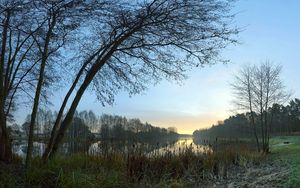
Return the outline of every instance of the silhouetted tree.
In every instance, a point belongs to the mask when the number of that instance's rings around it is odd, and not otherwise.
[[[254,136],[256,141],[257,149],[260,150],[260,145],[259,143],[257,125],[255,121],[255,99],[256,101],[254,94],[254,77],[255,67],[253,66],[249,66],[249,65],[244,67],[240,70],[239,74],[235,75],[235,80],[231,85],[233,89],[235,98],[234,102],[240,109],[245,110],[250,112],[250,120]]]
[[[93,20],[93,25],[97,25],[102,29],[97,31],[96,35],[102,37],[97,40],[91,45],[99,48],[93,49],[93,53],[87,56],[85,65],[88,64],[84,75],[69,109],[56,135],[48,145],[51,149],[44,156],[50,156],[55,153],[59,144],[63,138],[65,131],[71,122],[81,97],[88,87],[92,84],[97,92],[99,100],[103,103],[109,103],[113,102],[113,95],[121,88],[128,90],[132,93],[138,93],[146,87],[152,81],[157,82],[163,77],[173,80],[181,80],[184,76],[185,70],[189,67],[207,64],[215,61],[220,49],[224,48],[228,43],[237,42],[230,37],[238,31],[230,28],[228,22],[230,6],[230,2],[210,0],[206,1],[190,0],[171,1],[167,0],[153,0],[151,1],[128,3],[127,6],[122,6],[123,1],[117,2],[112,2],[109,9],[111,13],[103,15],[95,20]]]
[[[295,99],[290,101],[288,106],[287,106],[289,114],[291,121],[292,131],[294,131],[299,130],[300,122],[300,101],[299,99]]]
[[[53,63],[53,59],[57,58],[62,47],[66,47],[66,43],[70,43],[71,41],[69,37],[70,33],[71,33],[79,27],[83,20],[87,18],[87,14],[89,11],[90,6],[85,1],[79,0],[74,0],[68,1],[64,0],[60,1],[54,0],[49,0],[47,1],[28,1],[35,7],[34,11],[36,14],[35,16],[39,19],[43,18],[44,22],[39,29],[38,32],[33,35],[33,38],[35,42],[38,54],[40,57],[37,80],[35,91],[30,124],[30,132],[28,140],[28,147],[26,159],[26,167],[29,168],[30,166],[32,149],[33,141],[33,132],[35,124],[36,115],[39,107],[40,99],[43,89],[45,86],[46,73],[50,71],[51,64],[49,62]],[[55,131],[58,125],[54,124],[53,128]],[[90,1],[89,3],[94,3],[94,1]],[[95,8],[97,5],[99,3],[95,3]]]
[[[255,125],[254,118],[254,112],[260,116],[258,121],[260,125],[261,132],[260,134],[262,146],[262,152],[269,152],[269,141],[271,125],[272,112],[269,112],[270,108],[275,104],[281,104],[284,102],[286,102],[290,95],[285,90],[285,88],[280,78],[281,68],[280,66],[276,66],[272,64],[268,61],[266,61],[258,66],[248,67],[241,71],[241,76],[236,76],[236,81],[233,85],[232,83],[235,94],[236,104],[241,107],[245,110],[250,111],[252,119],[252,125]],[[254,132],[257,139],[256,130],[254,127]],[[258,144],[257,143],[258,149],[260,149]]]
[[[111,104],[114,100],[114,95],[121,89],[127,90],[131,94],[139,93],[146,88],[148,84],[156,83],[163,78],[179,81],[185,77],[185,71],[191,67],[219,61],[218,56],[220,50],[230,43],[237,42],[231,37],[239,32],[229,25],[232,17],[229,13],[231,1],[207,0],[209,1],[185,0],[176,1],[162,0],[140,1],[131,2],[127,1],[84,0],[40,1],[31,0],[25,1],[14,0],[1,2],[1,27],[0,90],[0,160],[11,161],[11,151],[9,135],[6,130],[6,121],[12,118],[11,113],[16,106],[16,99],[20,91],[24,92],[33,100],[28,143],[26,166],[30,166],[34,128],[41,99],[47,96],[44,92],[53,81],[55,73],[60,72],[60,68],[53,68],[65,59],[59,58],[60,52],[63,51],[76,73],[72,75],[72,82],[57,114],[51,133],[50,139],[43,157],[45,161],[57,148],[73,118],[78,104],[84,92],[90,87],[96,91],[99,99],[104,104]],[[68,101],[71,106],[64,117],[64,111]],[[74,98],[70,99],[71,94]]]
[[[19,0],[14,0],[10,1],[1,1],[0,12],[0,17],[1,23],[0,27],[1,33],[0,67],[0,159],[7,162],[11,161],[11,146],[9,136],[6,130],[7,122],[13,120],[12,112],[17,109],[16,101],[17,97],[22,95],[22,103],[26,101],[26,96],[31,97],[29,92],[32,87],[31,83],[35,81],[33,69],[36,64],[33,47],[34,43],[32,36],[38,30],[40,25],[38,21],[30,18],[36,17],[33,12],[34,7],[30,3]]]

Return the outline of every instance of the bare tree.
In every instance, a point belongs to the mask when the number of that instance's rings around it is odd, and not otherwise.
[[[92,89],[97,91],[98,99],[104,104],[113,102],[115,93],[122,89],[126,90],[133,94],[138,93],[145,89],[148,84],[155,83],[164,78],[177,81],[182,80],[185,76],[186,70],[196,66],[217,62],[219,51],[230,43],[234,43],[237,41],[231,37],[239,32],[235,29],[231,29],[229,24],[232,17],[229,15],[230,5],[230,1],[222,1],[210,0],[206,1],[190,0],[181,0],[177,1],[169,0],[152,0],[150,1],[136,2],[132,3],[125,1],[113,2],[110,7],[110,12],[100,16],[95,15],[96,20],[92,20],[93,28],[89,27],[91,35],[95,39],[90,41],[90,46],[94,47],[86,57],[86,61],[81,65],[85,66],[83,73],[80,69],[69,92],[73,93],[76,85],[78,88],[64,119],[57,130],[57,134],[53,135],[48,145],[49,149],[45,152],[44,156],[45,160],[55,153],[64,136],[64,134],[71,122],[78,104],[83,94],[92,83]],[[62,116],[57,119],[63,119]]]
[[[26,159],[26,165],[29,169],[31,159],[33,143],[33,132],[36,120],[37,112],[39,107],[40,99],[43,89],[45,86],[45,80],[47,71],[49,71],[51,66],[54,64],[61,52],[62,47],[66,47],[67,45],[74,44],[73,38],[69,36],[79,28],[84,19],[88,18],[90,11],[91,7],[98,8],[99,3],[101,5],[100,1],[68,0],[49,0],[45,1],[31,1],[36,8],[34,11],[39,19],[44,19],[45,21],[37,33],[33,35],[34,40],[40,57],[37,83],[36,84],[33,104],[31,116],[30,127],[30,131],[28,141],[28,147]],[[54,126],[54,131],[56,128]]]
[[[240,70],[239,74],[235,75],[235,80],[231,85],[234,93],[235,99],[234,103],[239,109],[244,110],[250,112],[250,121],[252,129],[256,141],[256,145],[259,152],[260,151],[260,147],[257,130],[257,126],[255,122],[254,101],[255,100],[253,95],[253,79],[254,67],[249,65],[244,67]]]
[[[259,67],[256,67],[254,77],[255,79],[253,91],[256,99],[255,106],[256,110],[260,116],[261,135],[262,139],[262,150],[265,152],[269,152],[269,142],[271,125],[272,111],[269,109],[275,104],[282,104],[287,101],[290,97],[290,93],[285,90],[285,87],[280,78],[281,71],[283,67],[274,65],[268,61],[264,62],[266,63],[262,63]]]
[[[240,107],[245,110],[250,111],[251,115],[251,123],[253,127],[253,131],[255,135],[256,140],[258,149],[264,152],[269,152],[269,145],[270,131],[272,124],[272,112],[271,107],[275,104],[281,104],[285,102],[289,99],[290,95],[285,89],[285,87],[280,78],[282,67],[274,65],[268,61],[267,61],[257,66],[249,66],[244,68],[236,78],[235,82],[232,84],[234,92],[236,99],[236,104]],[[259,147],[258,136],[260,136],[261,142],[261,148]],[[260,128],[260,134],[258,134],[257,129],[258,124]],[[258,114],[258,118],[254,118],[254,114]]]
[[[0,126],[0,160],[10,160],[11,156],[11,150],[9,140],[9,136],[6,132],[6,127],[7,121],[12,121],[13,119],[12,113],[16,108],[16,100],[18,96],[23,94],[23,103],[25,100],[25,95],[29,96],[28,92],[32,86],[31,84],[35,79],[33,70],[36,64],[36,60],[34,57],[33,43],[32,35],[39,29],[39,23],[35,20],[30,18],[34,17],[32,10],[32,6],[26,1],[14,0],[12,1],[1,1],[0,14],[1,20],[2,22],[0,28],[2,32],[1,43],[1,47],[0,86],[0,117],[1,121]]]
[[[127,91],[131,94],[136,94],[147,88],[149,84],[157,83],[163,78],[179,81],[185,78],[186,71],[193,67],[217,62],[219,51],[230,43],[234,43],[237,41],[232,37],[239,32],[231,28],[230,23],[232,17],[229,13],[231,6],[231,1],[209,0],[205,1],[191,0],[155,0],[130,2],[126,0],[122,1],[76,0],[44,0],[40,1],[30,0],[25,1],[17,0],[1,1],[1,26],[0,88],[0,160],[10,161],[11,157],[11,150],[9,136],[6,130],[6,123],[15,107],[17,97],[25,93],[33,101],[29,131],[28,148],[26,166],[30,167],[34,129],[41,98],[47,96],[44,92],[47,85],[53,81],[53,73],[57,72],[62,73],[58,67],[52,72],[54,66],[64,60],[58,58],[61,52],[74,57],[67,63],[76,70],[72,77],[72,83],[62,103],[52,130],[50,140],[44,155],[44,159],[48,159],[56,150],[73,118],[77,106],[84,92],[89,88],[96,91],[99,100],[104,104],[112,104],[116,93],[122,89]],[[67,104],[70,104],[69,110],[64,114]]]

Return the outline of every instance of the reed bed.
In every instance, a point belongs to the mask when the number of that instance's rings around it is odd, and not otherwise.
[[[1,183],[0,187],[23,187],[26,185],[32,187],[126,187],[192,187],[198,185],[207,180],[217,178],[226,178],[228,169],[233,165],[245,166],[247,163],[258,162],[264,157],[251,148],[251,144],[231,142],[218,145],[218,148],[205,147],[200,149],[192,145],[183,145],[178,148],[172,150],[167,146],[163,148],[163,152],[154,150],[154,152],[147,152],[135,145],[129,148],[128,152],[123,152],[111,150],[96,154],[80,153],[69,155],[60,155],[50,160],[47,164],[43,164],[39,157],[34,159],[31,171],[26,174],[24,169],[20,163],[20,159],[16,158],[16,165],[10,166],[1,165],[0,170],[0,179]]]

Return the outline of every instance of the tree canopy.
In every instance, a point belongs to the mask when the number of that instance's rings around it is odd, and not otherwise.
[[[233,16],[230,12],[233,2],[229,0],[151,0],[147,1],[109,0],[56,0],[42,1],[30,0],[24,1],[14,0],[12,1],[1,1],[1,26],[2,36],[1,40],[0,93],[0,106],[1,134],[0,151],[9,151],[9,136],[5,133],[7,117],[13,117],[11,109],[19,104],[18,96],[28,95],[28,103],[32,108],[28,143],[29,147],[28,157],[29,159],[32,143],[32,135],[35,125],[37,113],[40,104],[48,95],[46,91],[53,92],[53,85],[57,86],[69,84],[69,88],[63,100],[54,124],[45,156],[55,152],[73,118],[74,114],[83,94],[88,90],[94,90],[100,102],[104,105],[113,103],[115,94],[122,90],[128,91],[130,95],[142,92],[151,84],[155,84],[164,79],[180,81],[186,77],[187,71],[194,67],[215,63],[223,60],[219,56],[220,51],[228,45],[237,42],[235,38],[238,31],[231,23]]]

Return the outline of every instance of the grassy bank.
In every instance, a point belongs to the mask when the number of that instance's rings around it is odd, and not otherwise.
[[[256,153],[243,144],[226,145],[216,152],[198,153],[187,147],[178,154],[175,154],[171,151],[167,152],[162,155],[148,155],[140,153],[135,153],[128,155],[113,153],[106,156],[89,156],[80,154],[69,156],[58,156],[45,165],[42,164],[40,159],[36,158],[33,163],[33,168],[26,177],[24,168],[17,161],[15,165],[5,166],[1,166],[0,177],[2,187],[24,187],[26,182],[32,187],[104,187],[193,187],[202,187],[204,181],[220,178],[227,176],[227,171],[230,166],[234,165],[243,166],[247,161],[260,160],[260,155]]]
[[[271,139],[271,151],[270,158],[275,161],[279,163],[286,163],[290,167],[292,171],[291,174],[288,179],[284,185],[284,187],[290,187],[299,188],[300,186],[300,136],[287,136],[279,137],[280,136]]]

